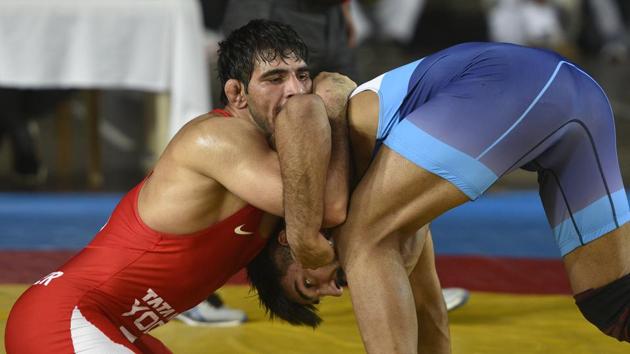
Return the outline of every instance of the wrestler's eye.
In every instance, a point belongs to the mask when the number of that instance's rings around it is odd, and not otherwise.
[[[313,286],[312,281],[309,279],[305,279],[304,283],[304,287],[308,289],[312,288]]]

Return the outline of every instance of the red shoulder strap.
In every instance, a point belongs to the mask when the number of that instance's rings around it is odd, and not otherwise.
[[[225,117],[232,117],[232,116],[229,112],[222,109],[214,109],[209,113],[215,113]]]

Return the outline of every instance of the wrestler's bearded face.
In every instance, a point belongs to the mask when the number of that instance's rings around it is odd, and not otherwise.
[[[257,126],[261,129],[266,136],[270,137],[274,130],[274,123],[276,117],[290,97],[300,94],[311,93],[312,89],[312,81],[306,64],[303,60],[299,59],[294,56],[287,58],[277,57],[271,61],[257,60],[254,69],[251,79],[247,87],[247,99],[248,109]]]

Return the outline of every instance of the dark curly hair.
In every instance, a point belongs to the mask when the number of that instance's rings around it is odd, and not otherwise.
[[[317,314],[317,308],[311,304],[301,304],[291,301],[285,294],[280,280],[286,275],[286,270],[289,264],[294,261],[291,255],[289,247],[281,245],[278,241],[278,234],[284,227],[284,222],[280,222],[272,234],[264,249],[258,254],[254,260],[247,265],[247,273],[251,288],[257,292],[260,303],[270,318],[280,318],[294,325],[304,325],[316,328],[322,321],[321,317]]]
[[[273,21],[257,19],[231,32],[225,40],[219,43],[218,60],[218,73],[221,86],[221,100],[223,104],[227,104],[227,98],[223,89],[227,81],[231,79],[239,80],[247,86],[250,80],[256,61],[271,62],[279,57],[285,60],[294,58],[308,62],[308,50],[306,45],[296,32],[288,25]]]

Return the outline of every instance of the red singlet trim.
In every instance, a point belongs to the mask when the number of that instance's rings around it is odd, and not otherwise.
[[[232,115],[227,111],[223,109],[214,109],[209,113],[215,113],[225,117],[232,117]]]

